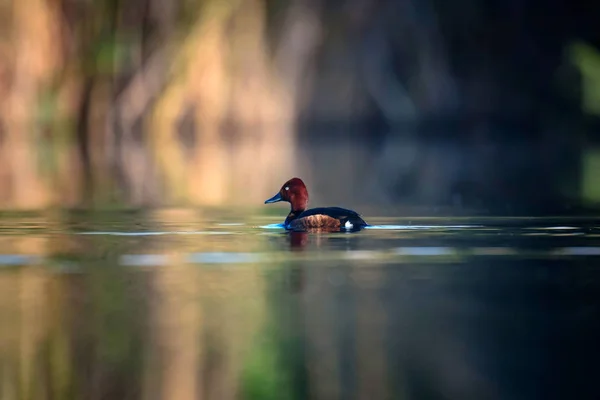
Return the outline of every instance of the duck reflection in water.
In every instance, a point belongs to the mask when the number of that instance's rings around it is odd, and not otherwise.
[[[307,232],[297,231],[288,232],[288,236],[290,245],[290,249],[293,251],[302,251],[307,245],[309,241],[308,234]]]

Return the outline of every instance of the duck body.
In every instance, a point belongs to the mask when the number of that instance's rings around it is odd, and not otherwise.
[[[368,225],[358,213],[352,210],[336,207],[320,207],[306,210],[298,214],[291,211],[284,223],[286,229],[298,231],[316,230],[339,231],[357,231]]]
[[[303,182],[298,178],[293,178],[285,183],[277,194],[264,202],[267,204],[282,201],[288,201],[291,205],[291,209],[287,217],[284,222],[285,229],[295,231],[315,231],[338,232],[354,232],[360,230],[368,225],[357,212],[347,209],[339,207],[324,207],[305,209],[308,202],[308,192]]]

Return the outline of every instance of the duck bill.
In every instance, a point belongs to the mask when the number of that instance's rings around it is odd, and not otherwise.
[[[274,203],[282,201],[282,198],[280,193],[277,193],[277,194],[264,202],[264,204],[267,204]]]

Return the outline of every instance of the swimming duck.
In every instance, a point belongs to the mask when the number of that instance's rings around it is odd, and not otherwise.
[[[339,231],[343,232],[352,231],[357,231],[368,225],[357,212],[351,210],[338,207],[326,207],[307,209],[308,200],[309,198],[307,189],[303,181],[299,178],[292,178],[283,184],[279,192],[264,203],[267,204],[285,201],[291,203],[291,209],[284,223],[284,227],[289,230],[300,231],[314,230],[325,231]]]

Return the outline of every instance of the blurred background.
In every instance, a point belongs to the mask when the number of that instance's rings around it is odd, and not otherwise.
[[[0,207],[30,209],[58,206],[76,207],[259,204],[291,176],[301,176],[309,186],[313,206],[321,202],[380,207],[421,206],[426,213],[466,210],[496,214],[561,214],[592,206],[600,201],[600,149],[598,142],[600,103],[600,36],[596,27],[600,8],[596,3],[558,1],[473,1],[353,0],[343,1],[299,0],[4,0],[0,5]]]
[[[428,399],[597,399],[600,322],[600,221],[589,217],[600,210],[600,2],[513,0],[0,0],[0,400],[133,399],[157,400]],[[308,186],[312,206],[338,205],[359,210],[373,228],[356,234],[320,235],[286,234],[270,225],[282,222],[286,205],[262,205],[292,176],[300,176]],[[492,218],[488,216],[562,216],[585,213],[580,219]]]

